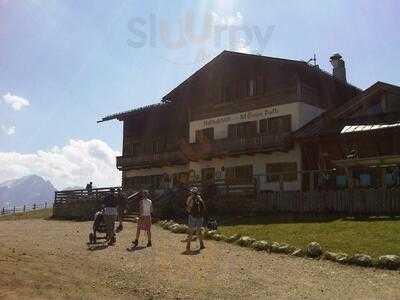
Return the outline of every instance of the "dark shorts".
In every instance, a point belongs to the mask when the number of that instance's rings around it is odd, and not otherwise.
[[[203,217],[199,217],[197,218],[190,215],[189,216],[188,221],[188,225],[190,229],[198,230],[199,229],[203,226],[204,219]]]

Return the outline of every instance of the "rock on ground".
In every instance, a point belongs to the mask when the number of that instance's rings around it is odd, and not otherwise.
[[[400,267],[400,257],[396,255],[383,255],[378,258],[378,266],[383,268],[392,269],[399,269]]]
[[[372,257],[368,255],[364,254],[355,254],[349,258],[348,262],[356,265],[363,266],[367,267],[372,266]]]
[[[315,242],[312,242],[308,244],[307,249],[307,255],[311,257],[319,257],[322,253],[322,249],[319,243]]]

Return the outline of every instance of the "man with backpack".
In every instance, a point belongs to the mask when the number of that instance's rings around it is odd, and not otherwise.
[[[205,248],[203,240],[203,236],[201,230],[202,225],[203,227],[204,218],[206,211],[206,207],[203,200],[200,195],[197,187],[190,188],[190,194],[187,200],[186,204],[187,208],[186,209],[189,215],[188,219],[188,223],[189,229],[187,241],[186,251],[189,252],[192,239],[194,232],[199,240],[200,246],[200,250]]]

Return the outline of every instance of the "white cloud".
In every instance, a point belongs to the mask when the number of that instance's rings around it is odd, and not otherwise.
[[[15,133],[15,126],[6,127],[5,125],[1,125],[1,130],[7,135],[14,135]]]
[[[0,152],[0,182],[32,174],[36,174],[50,180],[56,188],[60,189],[69,186],[85,186],[87,182],[92,181],[95,186],[116,186],[121,184],[121,174],[116,168],[115,159],[120,153],[112,149],[104,142],[100,140],[94,139],[89,141],[77,140],[70,140],[69,143],[61,148],[57,146],[48,151],[40,151],[30,154],[24,154],[13,152]]]
[[[211,14],[213,21],[213,25],[218,26],[239,26],[243,24],[243,17],[241,13],[240,12],[236,12],[234,15],[228,16],[221,15],[213,11],[212,10]]]
[[[21,97],[8,93],[2,96],[5,103],[9,105],[16,111],[18,111],[22,109],[23,107],[31,105],[29,104],[31,103],[27,100]]]
[[[247,39],[241,38],[240,37],[236,44],[233,50],[238,52],[245,53],[250,53],[252,52],[250,46],[246,40]]]

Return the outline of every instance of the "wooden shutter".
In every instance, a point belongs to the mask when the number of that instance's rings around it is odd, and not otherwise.
[[[259,124],[260,126],[260,133],[267,133],[268,131],[268,119],[262,119]]]
[[[239,83],[239,98],[243,98],[247,96],[247,81],[245,80],[241,80]]]
[[[257,92],[256,90],[257,95],[263,95],[264,91],[264,80],[263,76],[259,75],[258,77],[257,75],[257,81],[256,86]]]
[[[231,124],[229,125],[228,126],[228,137],[232,138],[237,137],[237,132],[236,128],[237,128],[236,124]]]

